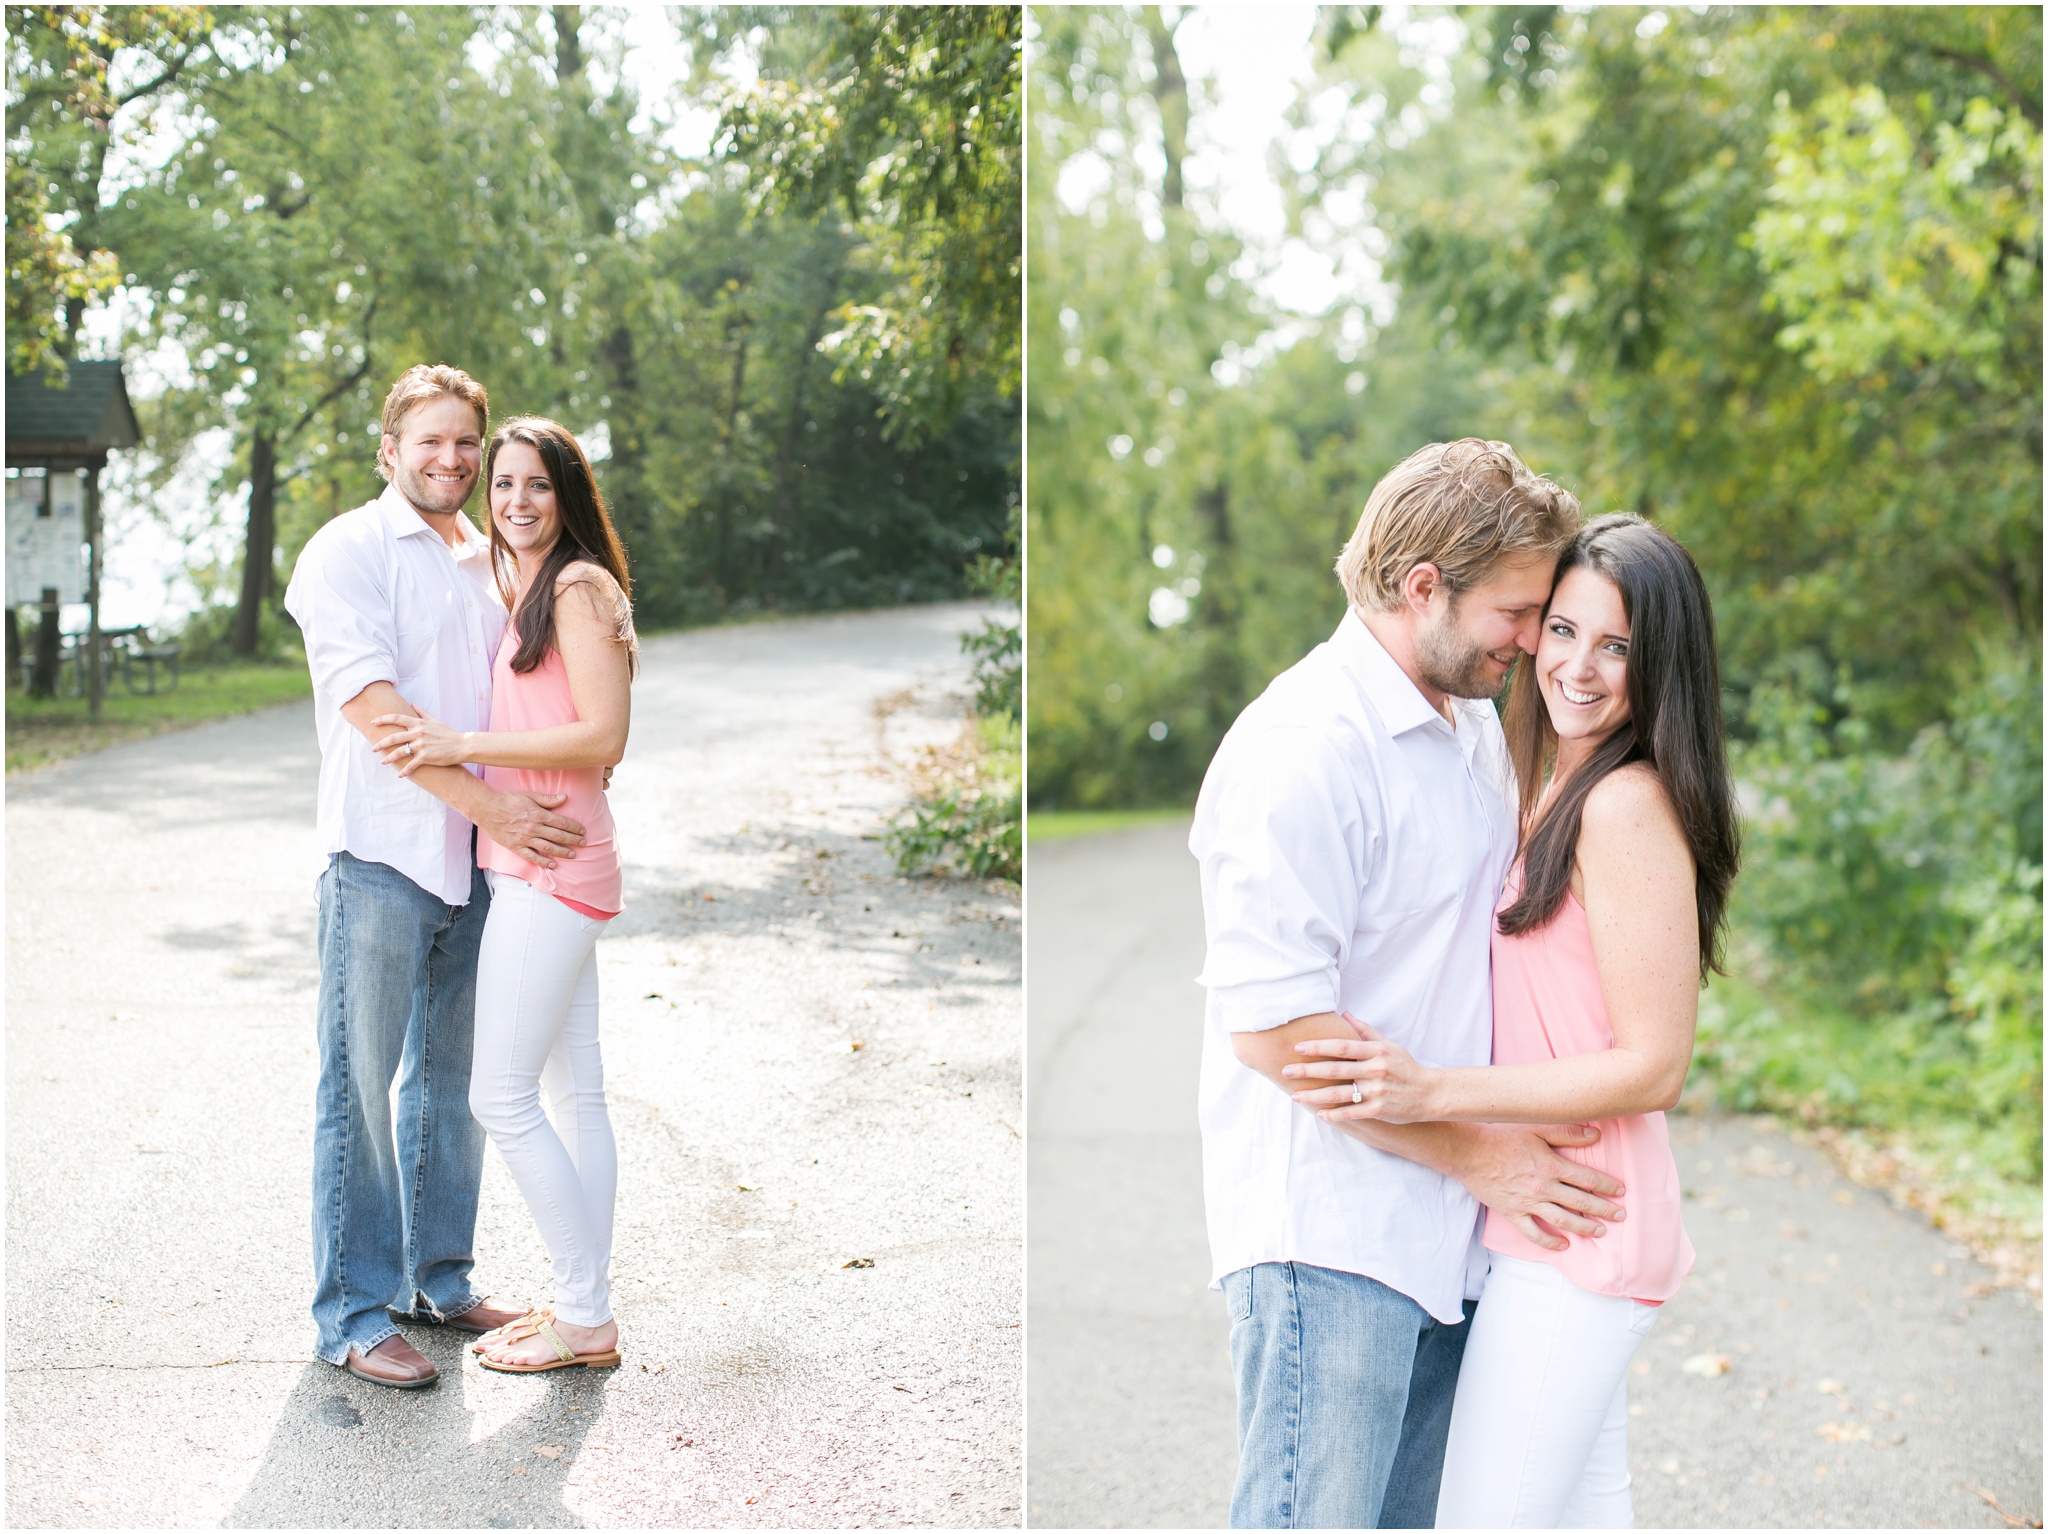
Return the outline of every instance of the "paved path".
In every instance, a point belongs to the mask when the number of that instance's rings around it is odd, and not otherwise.
[[[600,945],[608,1074],[623,1166],[613,1282],[627,1365],[613,1374],[487,1375],[437,1331],[412,1334],[445,1371],[438,1388],[404,1395],[361,1384],[311,1356],[307,1197],[314,1081],[311,833],[316,756],[309,706],[299,705],[120,747],[8,783],[6,1515],[12,1526],[1016,1525],[1020,1515],[1019,911],[1006,887],[898,879],[873,834],[904,797],[897,759],[958,729],[965,681],[956,636],[978,613],[962,604],[756,625],[648,640],[631,751],[612,788],[626,856],[629,909]],[[478,1286],[510,1299],[545,1296],[546,1253],[495,1151],[486,1156]]]
[[[2041,1518],[2041,1315],[2020,1291],[1979,1291],[1991,1275],[1915,1216],[1839,1179],[1815,1152],[1756,1120],[1675,1117],[1674,1133],[1699,1265],[1634,1364],[1631,1456],[1642,1527],[2006,1527],[1975,1487],[2025,1519]],[[1221,1297],[1208,1291],[1195,1110],[1202,946],[1200,898],[1181,823],[1034,848],[1027,863],[1030,1117],[1029,1521],[1036,1526],[1222,1526],[1235,1467],[1233,1394]],[[1721,1375],[1686,1372],[1686,1362],[1712,1354],[1730,1363]]]

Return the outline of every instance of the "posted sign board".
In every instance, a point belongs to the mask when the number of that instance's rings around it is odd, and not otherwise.
[[[56,587],[60,603],[81,603],[87,598],[83,483],[74,472],[60,471],[46,475],[25,473],[5,479],[6,559],[6,600],[9,606],[39,603],[44,587]]]

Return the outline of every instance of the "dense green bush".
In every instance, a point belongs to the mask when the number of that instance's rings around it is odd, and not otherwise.
[[[1754,740],[1738,749],[1737,764],[1749,810],[1744,865],[1733,907],[1741,985],[1716,984],[1702,1019],[1701,1077],[1734,1104],[1796,1110],[1815,1120],[1898,1129],[1939,1118],[1973,1127],[1982,1157],[2010,1176],[2037,1175],[2041,1156],[2041,705],[2038,673],[2008,662],[1956,705],[1953,720],[1925,727],[1904,755],[1873,752],[1861,721],[1781,688],[1761,691],[1751,705]]]

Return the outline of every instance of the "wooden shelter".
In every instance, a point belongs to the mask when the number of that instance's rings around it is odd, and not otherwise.
[[[70,361],[62,383],[53,383],[41,373],[8,373],[6,396],[7,619],[10,663],[18,651],[16,608],[33,602],[41,613],[33,691],[46,695],[54,691],[58,649],[58,609],[62,601],[84,599],[89,610],[86,652],[90,713],[98,718],[104,687],[99,601],[103,560],[99,480],[110,451],[134,447],[141,441],[120,361]]]

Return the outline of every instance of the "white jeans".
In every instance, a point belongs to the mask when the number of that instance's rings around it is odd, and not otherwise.
[[[1464,1354],[1454,1401],[1436,1519],[1437,1528],[1633,1528],[1626,1440],[1626,1370],[1638,1346],[1654,1323],[1658,1307],[1578,1289],[1552,1265],[1495,1254]]]
[[[580,914],[520,878],[487,870],[491,902],[478,957],[470,1108],[497,1146],[539,1227],[551,1258],[557,1318],[575,1325],[596,1326],[610,1319],[608,1274],[617,1173],[616,1148],[606,1105],[598,1033],[598,981],[595,942],[605,923]],[[541,1110],[538,1088],[546,1084],[554,1122]]]

